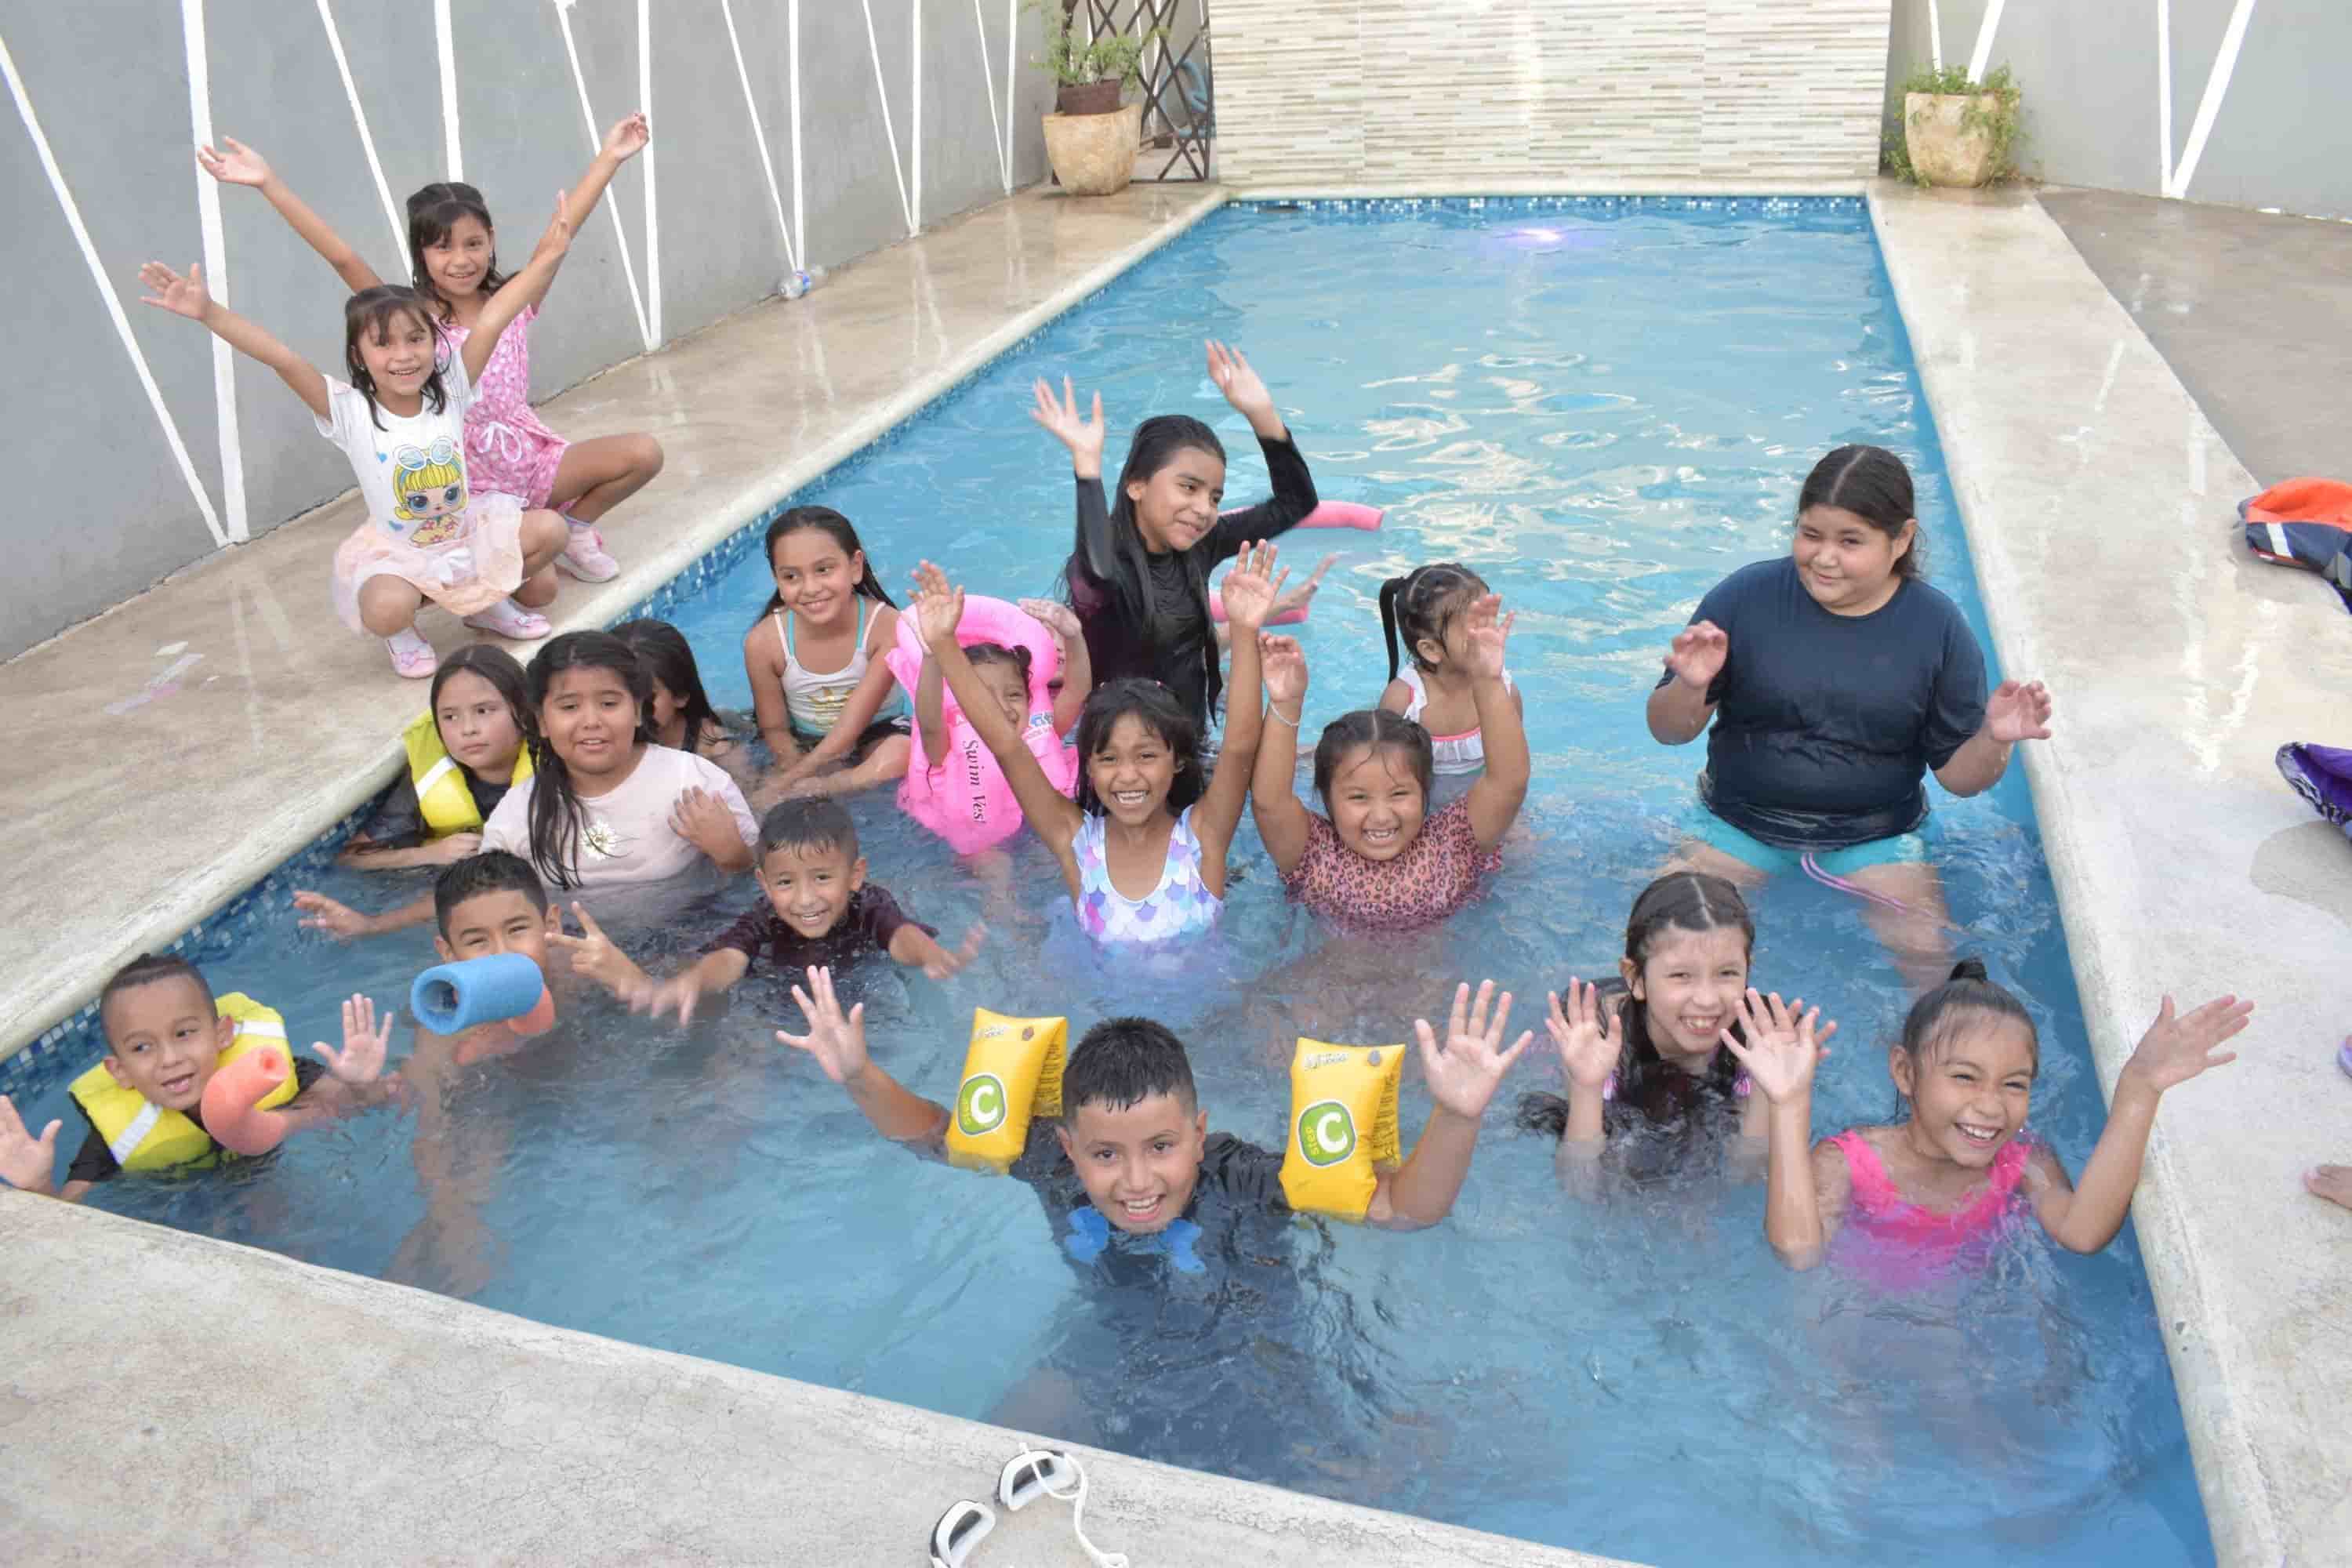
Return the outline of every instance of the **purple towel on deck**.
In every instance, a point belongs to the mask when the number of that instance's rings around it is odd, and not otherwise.
[[[2352,750],[2291,742],[2281,747],[2275,757],[2277,766],[2289,783],[2323,817],[2352,833]]]

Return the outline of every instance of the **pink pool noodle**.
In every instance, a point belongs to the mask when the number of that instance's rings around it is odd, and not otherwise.
[[[1298,605],[1268,616],[1265,624],[1270,626],[1297,624],[1308,620],[1309,605]],[[1210,595],[1209,605],[1212,620],[1223,624],[1227,618],[1221,594],[1213,590]]]
[[[1384,516],[1383,509],[1351,502],[1326,500],[1321,502],[1296,525],[1301,528],[1347,528],[1375,531],[1381,528]]]
[[[250,1051],[219,1068],[208,1082],[201,1099],[205,1130],[220,1145],[242,1156],[262,1155],[277,1147],[288,1134],[289,1123],[277,1110],[257,1109],[257,1103],[285,1080],[290,1068],[287,1058],[276,1049],[260,1048]]]

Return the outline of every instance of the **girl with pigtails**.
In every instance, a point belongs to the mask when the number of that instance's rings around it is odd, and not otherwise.
[[[1421,725],[1430,735],[1433,784],[1432,805],[1443,805],[1462,795],[1486,766],[1484,742],[1467,652],[1468,610],[1491,591],[1481,576],[1457,563],[1427,563],[1382,583],[1379,599],[1391,676],[1377,706]],[[1501,675],[1502,686],[1523,720],[1525,700],[1507,668]]]

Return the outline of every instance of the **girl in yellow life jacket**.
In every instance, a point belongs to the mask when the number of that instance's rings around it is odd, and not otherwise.
[[[509,788],[530,776],[528,684],[522,668],[503,648],[478,642],[443,659],[433,679],[427,710],[404,731],[407,768],[378,799],[368,821],[340,858],[345,866],[373,870],[449,864],[478,851],[481,825]]]

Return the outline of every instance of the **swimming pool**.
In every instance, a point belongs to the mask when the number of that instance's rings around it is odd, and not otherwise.
[[[1639,702],[1670,629],[1729,565],[1780,549],[1795,482],[1822,449],[1852,437],[1895,446],[1919,474],[1932,570],[1976,615],[1958,528],[1860,203],[1531,201],[1222,214],[804,496],[846,510],[894,580],[922,552],[939,552],[978,587],[1040,592],[1068,543],[1067,470],[1022,413],[1031,374],[1097,366],[1114,426],[1165,408],[1224,413],[1176,337],[1229,336],[1267,373],[1327,494],[1391,506],[1386,533],[1293,536],[1302,562],[1327,541],[1346,552],[1307,633],[1322,717],[1378,691],[1378,580],[1420,560],[1454,556],[1485,570],[1523,611],[1514,649],[1539,763],[1528,827],[1496,894],[1413,957],[1431,1009],[1465,963],[1528,993],[1612,962],[1628,900],[1666,847],[1698,753],[1650,743]],[[1475,1525],[1662,1563],[1795,1560],[2210,1559],[2160,1348],[2128,1247],[2087,1262],[2023,1248],[1971,1297],[1875,1314],[1831,1281],[1780,1275],[1757,1233],[1761,1194],[1695,1182],[1585,1211],[1557,1195],[1546,1149],[1508,1135],[1498,1110],[1454,1222],[1423,1237],[1305,1228],[1284,1238],[1303,1286],[1280,1299],[1174,1303],[1168,1397],[1120,1413],[1098,1440]],[[507,1258],[478,1300],[531,1316],[979,1416],[1036,1365],[1080,1360],[1103,1333],[1025,1191],[926,1166],[872,1142],[839,1096],[743,1017],[698,1036],[569,1030],[486,1079],[469,1121]],[[1003,920],[981,965],[947,989],[871,976],[877,1047],[902,1079],[936,1095],[953,1079],[969,1008],[1157,1011],[1191,1037],[1214,1125],[1271,1142],[1282,1112],[1264,1040],[1214,1022],[1199,977],[1105,974],[1043,918],[1055,879],[1034,849],[1023,861],[1030,920]],[[2078,1167],[2100,1117],[2062,942],[2020,784],[1939,809],[1953,906],[2001,972],[2032,994],[2051,1047],[2036,1123]],[[108,1193],[109,1205],[379,1274],[418,1215],[402,1125],[378,1121],[307,1143],[238,1182]],[[1902,1001],[1851,908],[1816,889],[1781,884],[1760,899],[1762,978],[1828,999],[1848,1029],[1822,1091],[1822,1126],[1885,1115],[1891,1098],[1874,1050]],[[267,994],[315,1031],[340,990],[397,994],[420,949],[399,939],[348,952],[293,939],[280,896],[205,959],[216,981]],[[744,699],[734,646],[767,587],[761,564],[722,555],[655,605],[694,637],[722,702]],[[1294,1433],[1187,1434],[1171,1420],[1203,1344],[1299,1391]],[[858,807],[878,879],[952,933],[987,901],[876,798]],[[1245,827],[1223,963],[1237,984],[1307,948]],[[1351,1020],[1344,998],[1326,1032],[1399,1038],[1393,1010]],[[1258,467],[1242,437],[1231,491],[1246,500]],[[384,900],[385,881],[325,884]]]

